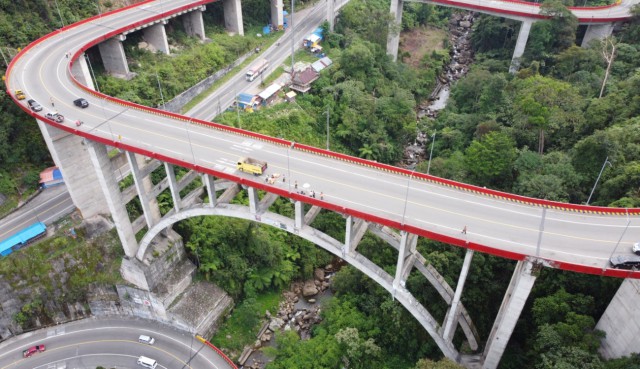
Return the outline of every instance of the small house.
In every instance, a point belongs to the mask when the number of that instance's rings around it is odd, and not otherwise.
[[[247,93],[239,93],[237,102],[240,109],[247,110],[254,110],[258,105],[258,97],[255,95]]]
[[[265,106],[272,103],[277,97],[278,92],[282,89],[282,85],[278,83],[274,83],[268,87],[264,90],[258,94],[258,102],[264,106]]]
[[[299,92],[304,93],[310,90],[311,84],[312,83],[319,78],[319,73],[315,71],[313,67],[309,67],[301,72],[295,72],[292,81],[290,88]]]

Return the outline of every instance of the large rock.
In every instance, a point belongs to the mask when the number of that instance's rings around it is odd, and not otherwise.
[[[315,279],[320,281],[324,280],[325,276],[325,274],[324,270],[320,269],[321,268],[316,268],[314,271],[314,275]]]
[[[318,289],[315,284],[314,280],[310,280],[305,282],[302,293],[304,297],[307,297],[315,295],[318,293]]]
[[[281,328],[284,324],[284,320],[280,318],[273,318],[269,324],[269,329],[274,332],[275,332]]]

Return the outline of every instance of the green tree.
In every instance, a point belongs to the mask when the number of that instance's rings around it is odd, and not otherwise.
[[[512,178],[512,166],[517,154],[515,148],[515,144],[512,138],[506,134],[501,132],[491,132],[478,140],[474,140],[465,152],[465,162],[467,170],[478,185],[491,185],[503,188],[510,186]]]

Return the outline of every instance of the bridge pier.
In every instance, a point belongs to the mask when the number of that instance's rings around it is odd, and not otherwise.
[[[105,145],[91,141],[85,141],[85,144],[88,148],[89,156],[95,170],[97,179],[92,182],[87,182],[92,184],[97,183],[100,187],[90,185],[86,187],[95,187],[101,189],[106,200],[110,214],[115,224],[118,235],[123,247],[126,257],[131,258],[135,256],[138,246],[132,224],[129,218],[124,201],[116,179],[114,175],[114,170],[109,159]]]
[[[300,201],[295,201],[294,206],[295,215],[293,216],[295,217],[294,222],[294,227],[297,229],[301,229],[303,225],[303,206],[304,204]]]
[[[405,287],[404,286],[408,275],[412,266],[412,257],[416,251],[417,240],[418,238],[416,235],[401,231],[401,236],[397,263],[395,277],[392,284],[394,292],[399,286]]]
[[[336,0],[327,0],[327,5],[326,10],[327,8],[327,13],[326,17],[329,24],[329,30],[330,32],[334,32],[335,22],[335,4]]]
[[[206,6],[202,5],[200,8],[186,14],[182,15],[183,26],[186,33],[190,36],[199,38],[202,41],[204,41],[206,37],[205,33],[204,24],[202,13],[206,10]]]
[[[55,127],[38,120],[36,120],[49,150],[56,165],[60,168],[67,188],[75,206],[79,209],[83,217],[87,218],[107,212],[107,203],[105,198],[99,187],[89,185],[97,181],[96,172],[85,169],[91,167],[91,162],[89,158],[86,154],[87,147],[82,144],[84,141],[82,137],[70,134]]]
[[[248,187],[247,189],[248,195],[250,212],[253,214],[257,214],[258,212],[259,206],[259,202],[258,191],[253,187]]]
[[[96,89],[94,84],[88,64],[86,58],[86,53],[82,53],[77,60],[74,61],[71,68],[71,72],[74,78],[82,84],[86,86],[92,90]]]
[[[148,169],[144,172],[140,170],[140,164],[144,164],[144,157],[131,152],[126,152],[127,157],[130,167],[137,193],[143,210],[143,214],[148,227],[149,229],[159,222],[161,216],[156,197],[152,195],[153,184],[150,177],[152,170]]]
[[[270,1],[271,9],[271,24],[277,27],[281,27],[284,26],[283,4],[283,0],[272,0]]]
[[[531,20],[524,20],[521,25],[518,36],[510,67],[509,69],[509,73],[513,74],[517,72],[520,66],[520,60],[525,50],[528,38],[533,21]]]
[[[215,186],[215,181],[213,176],[207,174],[203,174],[203,182],[205,185],[207,190],[207,194],[209,199],[209,206],[214,207],[217,205],[217,198]]]
[[[608,23],[604,24],[590,24],[587,28],[586,32],[581,43],[581,47],[587,47],[590,42],[595,39],[603,39],[611,35],[613,31],[614,27],[614,23]]]
[[[470,267],[474,251],[470,249],[467,249],[458,281],[453,299],[451,302],[450,307],[445,317],[445,323],[442,335],[445,340],[452,341],[460,314],[459,309],[458,309],[462,293]]]
[[[640,352],[640,341],[637,339],[640,334],[640,309],[637,308],[640,303],[640,280],[627,278],[623,282],[600,319],[595,328],[606,333],[606,337],[601,340],[601,345],[599,352],[604,358],[609,359],[618,358]]]
[[[154,47],[157,50],[169,56],[170,52],[166,32],[165,26],[169,21],[163,20],[158,23],[151,26],[143,29],[143,34],[144,40]]]
[[[180,192],[178,188],[174,169],[174,165],[164,162],[165,171],[167,175],[168,181],[173,203],[173,207],[176,212],[180,211],[181,207],[181,203]]]
[[[482,369],[495,369],[498,365],[524,306],[537,277],[537,272],[540,266],[529,261],[521,260],[517,264],[506,292],[503,299],[501,306],[486,344],[482,360]]]
[[[244,35],[241,4],[240,0],[223,0],[223,4],[225,24],[225,28],[229,31],[235,33],[239,35]]]
[[[115,76],[127,79],[132,78],[132,74],[129,69],[124,49],[122,42],[127,38],[123,35],[120,35],[104,41],[99,44],[98,47],[104,67],[107,73]]]
[[[397,56],[399,45],[400,34],[402,17],[403,5],[404,0],[391,0],[390,11],[394,20],[390,25],[387,40],[387,54],[391,56],[393,61],[397,61]]]

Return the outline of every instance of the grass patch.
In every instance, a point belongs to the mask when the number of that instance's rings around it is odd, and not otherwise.
[[[259,330],[264,321],[266,321],[265,314],[266,309],[275,317],[281,296],[281,292],[269,292],[253,298],[248,298],[238,305],[230,316],[223,324],[211,341],[215,346],[229,350],[231,358],[237,358],[241,353],[244,347],[255,342]]]

